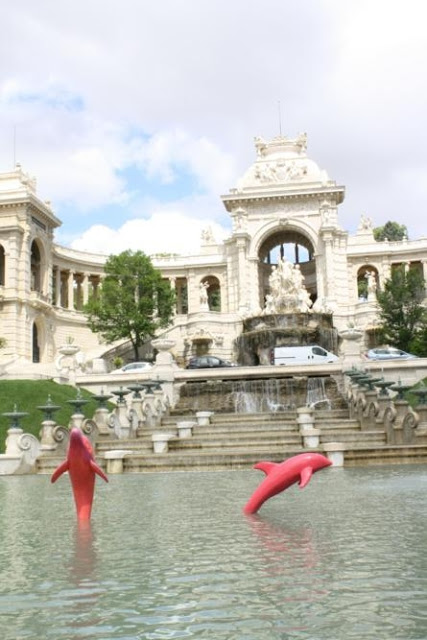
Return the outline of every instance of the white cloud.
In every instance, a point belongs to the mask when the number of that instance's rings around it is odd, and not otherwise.
[[[135,251],[140,250],[149,255],[157,253],[176,253],[182,255],[196,254],[200,248],[202,231],[210,227],[216,241],[220,242],[228,235],[228,231],[215,222],[191,218],[178,211],[167,211],[165,212],[156,212],[148,219],[135,219],[125,222],[122,226],[115,230],[103,225],[95,225],[83,233],[81,237],[72,242],[72,248],[84,251],[105,254],[116,254],[128,249]]]
[[[177,179],[179,173],[183,170],[193,175],[197,181],[199,188],[208,190],[210,192],[217,193],[226,187],[228,181],[232,179],[235,173],[234,159],[230,153],[223,152],[216,144],[205,137],[195,138],[182,129],[176,129],[157,132],[145,142],[138,141],[134,146],[134,158],[136,163],[152,178],[160,177],[163,182],[170,183]]]
[[[18,0],[3,7],[0,59],[0,169],[9,170],[14,154],[25,170],[37,176],[40,196],[51,200],[68,236],[81,235],[105,214],[104,225],[115,229],[117,222],[107,216],[112,212],[121,219],[149,219],[155,211],[167,215],[160,187],[170,201],[174,186],[195,189],[195,194],[180,192],[176,211],[191,219],[211,215],[218,223],[224,220],[214,207],[199,209],[200,192],[213,199],[231,188],[254,159],[253,136],[272,137],[279,132],[277,101],[282,105],[282,131],[289,136],[307,130],[310,156],[348,191],[340,219],[345,226],[354,228],[363,210],[376,221],[387,219],[403,220],[414,233],[420,228],[420,211],[427,209],[427,195],[418,183],[423,180],[427,130],[423,125],[427,104],[427,40],[424,35],[427,6],[418,0],[361,0],[305,0],[303,4],[275,0],[215,0],[163,0],[159,3],[124,0],[120,3],[92,0],[58,3],[51,0]],[[13,131],[16,126],[16,147],[13,151]]]

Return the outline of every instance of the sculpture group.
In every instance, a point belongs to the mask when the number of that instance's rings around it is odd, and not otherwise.
[[[279,260],[277,267],[273,266],[269,281],[270,292],[266,297],[265,307],[263,313],[266,315],[298,312],[303,313],[310,311],[313,303],[307,290],[304,284],[304,277],[301,271],[299,264],[293,264],[284,258]]]

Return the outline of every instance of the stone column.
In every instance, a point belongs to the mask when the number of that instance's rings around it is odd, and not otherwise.
[[[61,271],[59,267],[57,265],[55,273],[55,306],[60,307],[61,305],[61,285],[62,287],[61,278]]]
[[[250,277],[251,287],[251,291],[250,310],[258,311],[262,306],[261,298],[260,293],[259,272],[258,265],[258,258],[251,258],[249,261]]]
[[[333,267],[333,253],[332,248],[333,242],[333,238],[331,233],[325,233],[323,237],[325,246],[325,272],[326,270],[325,279],[326,289],[325,293],[327,298],[330,299],[335,297],[333,294],[334,290]]]
[[[74,272],[70,270],[68,276],[67,287],[68,285],[68,303],[67,308],[70,310],[74,309]]]
[[[238,307],[240,312],[244,312],[247,308],[247,297],[248,289],[246,281],[246,262],[245,249],[246,243],[244,238],[240,238],[237,240],[238,256],[238,273],[239,279],[238,302]]]
[[[83,305],[86,305],[89,299],[89,275],[86,271],[83,275],[82,289],[83,293]]]

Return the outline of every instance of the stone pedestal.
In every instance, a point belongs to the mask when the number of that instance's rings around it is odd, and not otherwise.
[[[115,420],[114,431],[118,439],[127,439],[130,437],[131,427],[127,414],[127,407],[125,403],[121,403],[116,406],[115,412]]]
[[[40,443],[32,434],[24,433],[20,427],[13,427],[8,429],[6,441],[6,454],[0,454],[0,475],[19,475],[33,473],[35,469],[35,463],[40,451]]]
[[[363,336],[363,331],[355,328],[348,328],[339,332],[339,337],[342,339],[340,355],[345,366],[350,366],[354,364],[360,364],[361,348],[361,339]]]
[[[56,423],[54,420],[44,420],[42,423],[40,435],[41,439],[41,451],[52,451],[56,449],[58,443],[54,440],[53,433]]]
[[[307,407],[301,407],[297,409],[297,423],[301,434],[303,430],[314,429],[314,409]]]
[[[19,439],[23,434],[23,430],[20,428],[9,428],[7,432],[7,438],[6,436],[5,446],[6,454],[10,456],[22,455],[22,449],[19,445]]]
[[[208,411],[197,411],[196,414],[197,422],[199,426],[209,426],[210,424],[210,419],[213,414],[214,416],[214,412]]]
[[[93,420],[96,424],[98,431],[98,435],[101,437],[110,436],[112,431],[109,425],[108,419],[109,421],[110,412],[107,408],[99,407],[95,411]]]
[[[317,449],[319,446],[321,430],[316,428],[309,428],[305,427],[300,429],[300,433],[303,439],[303,444],[304,448]]]
[[[404,444],[403,427],[403,423],[404,419],[408,412],[410,407],[408,402],[404,400],[394,400],[394,404],[396,412],[396,416],[393,424],[394,442],[396,445]]]
[[[171,439],[175,437],[175,435],[171,433],[155,433],[152,437],[153,449],[154,453],[159,454],[168,452],[169,448],[168,444]]]
[[[81,430],[85,418],[84,414],[80,413],[76,413],[71,416],[70,423],[70,430],[73,428],[77,428]]]
[[[178,437],[181,438],[188,438],[192,436],[192,431],[196,423],[192,421],[181,421],[177,423]]]
[[[105,453],[104,458],[106,461],[106,470],[108,474],[119,474],[123,473],[124,465],[124,460],[125,456],[132,453],[131,451],[123,450],[115,450],[113,451],[109,451]]]
[[[346,448],[344,444],[339,442],[330,442],[332,443],[327,443],[322,447],[327,457],[332,463],[333,467],[344,467],[344,453]]]

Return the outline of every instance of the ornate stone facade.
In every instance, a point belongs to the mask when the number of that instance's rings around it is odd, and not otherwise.
[[[371,219],[362,214],[356,235],[350,236],[339,224],[338,206],[344,201],[345,189],[337,184],[307,156],[307,136],[301,135],[294,139],[278,137],[270,141],[255,138],[256,160],[246,173],[222,200],[231,220],[231,233],[224,243],[217,244],[209,227],[202,233],[200,251],[194,256],[152,257],[153,263],[176,289],[177,305],[173,326],[163,334],[175,340],[174,356],[183,365],[192,354],[209,352],[233,360],[236,341],[241,332],[243,319],[262,313],[271,298],[271,276],[283,257],[297,266],[303,285],[305,309],[333,313],[334,326],[343,338],[339,346],[341,353],[346,351],[346,328],[356,326],[360,330],[359,353],[375,339],[376,313],[375,292],[390,275],[393,266],[403,264],[420,269],[427,278],[427,239],[388,243],[374,241]],[[35,182],[17,166],[14,172],[0,174],[0,294],[1,324],[0,335],[8,342],[1,354],[3,362],[19,358],[32,362],[53,363],[61,346],[71,335],[89,362],[106,354],[112,347],[101,343],[88,329],[80,308],[102,283],[104,256],[78,252],[54,243],[54,232],[61,224],[48,203],[38,199]]]

